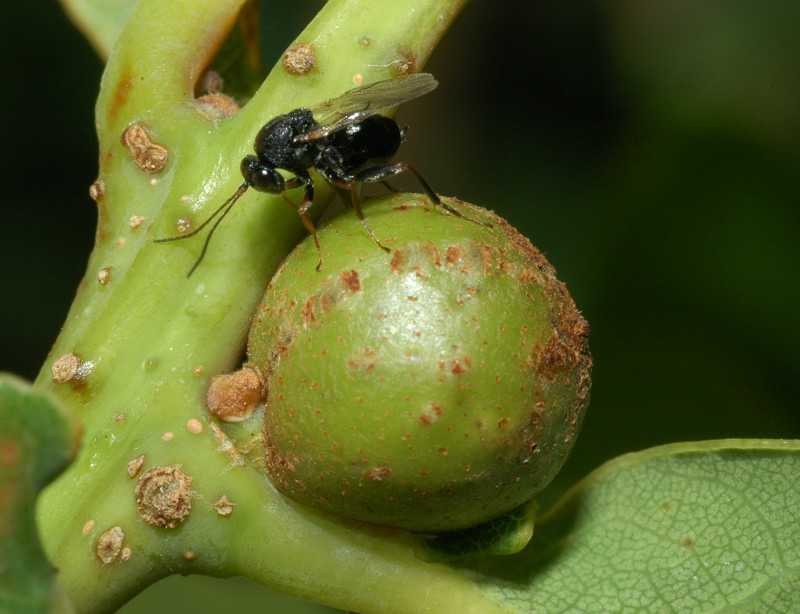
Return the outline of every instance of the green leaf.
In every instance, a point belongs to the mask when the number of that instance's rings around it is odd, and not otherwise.
[[[74,23],[83,33],[103,59],[107,59],[118,36],[133,7],[135,0],[61,0],[62,5]]]
[[[237,19],[237,25],[231,32],[215,58],[212,68],[219,76],[227,94],[239,99],[246,99],[251,97],[265,76],[259,52],[258,33],[258,10],[259,0],[247,0]],[[116,41],[132,11],[135,0],[61,0],[61,4],[71,19],[93,46],[102,60],[107,60]]]
[[[35,499],[42,487],[64,468],[76,453],[79,428],[74,420],[47,395],[32,390],[28,384],[17,378],[6,374],[0,374],[0,612],[10,612],[27,614],[70,611],[59,590],[53,583],[53,571],[42,552],[34,520]]]
[[[588,612],[798,612],[800,602],[800,441],[729,440],[713,442],[674,444],[620,457],[596,470],[576,486],[552,510],[537,519],[536,532],[529,546],[518,555],[485,559],[466,573],[476,578],[484,593],[513,612],[537,613]]]

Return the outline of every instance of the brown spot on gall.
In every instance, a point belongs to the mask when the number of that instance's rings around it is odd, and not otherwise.
[[[316,65],[316,58],[314,48],[311,43],[294,45],[286,50],[283,57],[283,65],[286,72],[296,75],[303,75],[312,71]]]
[[[463,250],[458,246],[451,246],[453,245],[447,247],[445,255],[445,261],[451,266],[456,264],[464,257]]]
[[[132,124],[123,133],[121,139],[121,144],[128,149],[135,164],[145,173],[152,174],[158,173],[164,169],[168,160],[168,153],[165,147],[157,144],[153,143],[147,130],[139,124]]]
[[[435,244],[431,243],[426,243],[425,247],[433,264],[438,267],[442,266],[441,254],[439,250]]]
[[[398,274],[402,272],[405,266],[407,259],[407,251],[399,249],[395,249],[392,254],[390,262],[390,269],[393,274]]]
[[[365,478],[369,480],[378,482],[390,476],[391,476],[392,470],[387,467],[378,467],[365,471],[363,474]]]
[[[90,196],[95,202],[99,202],[104,199],[106,191],[106,186],[104,180],[98,179],[90,186],[89,191]]]
[[[136,477],[143,466],[146,459],[145,455],[140,455],[140,456],[128,462],[127,467],[127,475],[130,480]]]
[[[61,356],[54,360],[51,366],[51,371],[54,383],[60,384],[69,382],[74,383],[82,383],[89,372],[91,365],[80,360],[80,359],[75,353],[69,353]]]
[[[347,290],[351,292],[357,292],[361,291],[361,287],[360,278],[358,272],[354,270],[344,272],[339,276],[344,285]]]
[[[218,92],[214,92],[202,96],[197,99],[195,103],[195,108],[197,112],[207,120],[213,120],[231,117],[237,113],[240,109],[238,103],[231,97],[225,94]]]
[[[455,376],[459,376],[466,372],[469,367],[471,367],[471,362],[468,356],[463,356],[453,359],[451,362],[451,367],[450,372]]]
[[[191,510],[193,492],[191,488],[192,478],[175,465],[152,468],[140,477],[135,490],[138,516],[149,524],[163,528],[173,528],[185,520]]]
[[[101,286],[105,286],[110,282],[111,278],[111,274],[112,268],[110,267],[106,267],[98,271],[97,278],[98,282]]]
[[[307,324],[314,322],[316,318],[314,311],[313,303],[310,297],[304,304],[301,310],[301,313],[304,323]]]
[[[228,422],[239,422],[250,416],[265,394],[265,385],[264,380],[259,370],[249,366],[245,366],[240,370],[231,374],[218,375],[212,378],[206,397],[207,405],[210,412],[222,420]]]
[[[232,514],[234,510],[235,505],[227,496],[223,494],[214,502],[213,507],[217,513],[221,516],[228,516]]]
[[[482,270],[485,276],[490,276],[493,274],[492,249],[485,243],[477,242],[476,246],[479,258],[480,258]]]
[[[118,526],[114,526],[101,534],[97,541],[95,551],[96,555],[104,565],[112,564],[119,558],[123,548],[125,534],[122,528]]]

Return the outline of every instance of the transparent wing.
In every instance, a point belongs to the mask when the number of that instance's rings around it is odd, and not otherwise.
[[[337,97],[310,108],[317,126],[311,131],[294,138],[299,142],[305,142],[324,137],[349,125],[357,124],[370,116],[428,93],[437,87],[438,83],[430,73],[416,73],[382,81],[352,89]]]

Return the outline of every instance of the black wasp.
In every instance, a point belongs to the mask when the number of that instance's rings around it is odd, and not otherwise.
[[[236,202],[251,187],[262,192],[282,195],[298,212],[305,226],[314,238],[320,257],[317,269],[322,265],[321,251],[314,224],[308,214],[314,195],[314,181],[308,171],[313,168],[336,189],[345,201],[351,203],[370,236],[380,248],[388,252],[369,228],[356,193],[357,184],[383,182],[400,172],[407,171],[413,174],[430,200],[450,213],[473,222],[491,226],[468,217],[443,202],[414,168],[403,162],[385,163],[396,152],[405,136],[405,129],[400,129],[395,121],[379,113],[432,91],[439,84],[431,74],[419,73],[394,78],[355,88],[310,109],[300,108],[274,118],[260,129],[253,144],[256,155],[246,155],[239,168],[245,180],[236,191],[196,229],[188,234],[156,240],[162,242],[189,238],[197,234],[216,218],[209,232],[200,255],[189,273],[193,273],[204,257],[213,233]],[[304,186],[303,198],[299,206],[286,196],[286,190]],[[276,169],[288,170],[293,176],[286,180]]]

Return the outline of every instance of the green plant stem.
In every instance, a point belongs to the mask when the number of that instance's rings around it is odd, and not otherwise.
[[[280,198],[248,192],[225,221],[202,264],[189,280],[185,275],[198,255],[204,237],[159,245],[152,239],[174,235],[179,217],[199,223],[239,186],[238,161],[250,151],[256,130],[276,113],[329,98],[353,87],[356,73],[368,82],[395,75],[397,67],[419,69],[460,8],[463,0],[415,0],[395,4],[376,0],[331,0],[297,41],[313,45],[317,67],[305,76],[289,74],[279,64],[252,100],[233,118],[213,121],[199,115],[193,93],[196,81],[224,38],[243,0],[144,0],[138,3],[109,60],[96,110],[102,184],[96,246],[68,319],[35,385],[51,391],[77,414],[84,424],[84,445],[76,462],[41,497],[37,515],[47,554],[60,571],[58,577],[80,612],[110,611],[156,580],[172,573],[241,574],[291,594],[362,612],[492,612],[501,610],[448,567],[423,563],[413,555],[415,539],[404,534],[358,528],[300,508],[276,493],[257,466],[240,462],[205,410],[203,398],[210,376],[234,369],[241,356],[251,314],[276,266],[304,233],[296,215]],[[188,518],[172,530],[147,525],[137,514],[134,490],[138,479],[128,476],[128,462],[144,455],[142,472],[158,466],[177,465],[192,478],[193,502]],[[169,158],[165,169],[152,175],[141,171],[119,139],[132,123],[146,128],[152,141],[166,148]],[[117,561],[103,564],[96,555],[98,536],[116,525],[126,533]],[[50,370],[55,358],[72,353],[82,360],[80,378],[56,384]],[[219,515],[213,505],[223,494],[237,505],[230,516]],[[193,434],[186,425],[195,418],[203,430]],[[131,222],[132,215],[145,218],[139,225]]]

